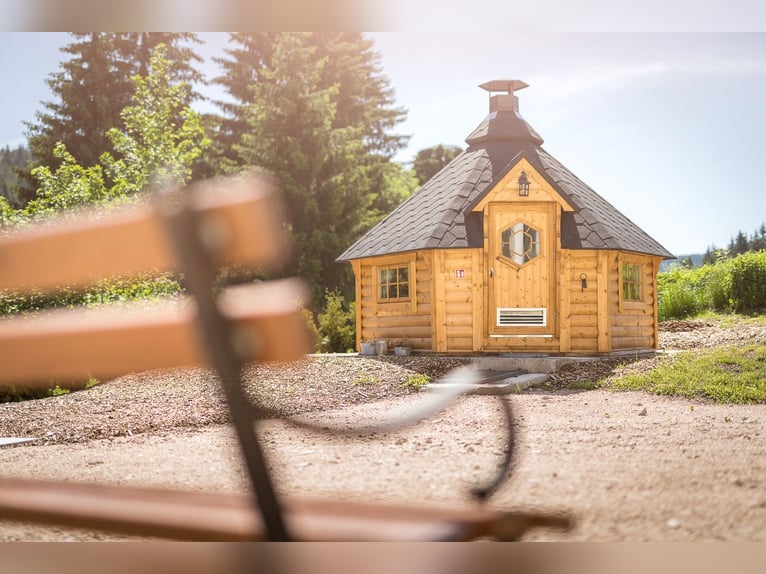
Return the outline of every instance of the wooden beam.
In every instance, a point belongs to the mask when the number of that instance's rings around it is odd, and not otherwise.
[[[446,316],[446,294],[444,254],[444,250],[434,250],[433,255],[434,255],[433,274],[434,278],[433,305],[434,322],[432,328],[433,346],[435,352],[447,352]]]
[[[652,297],[653,318],[654,322],[653,343],[653,348],[658,350],[659,344],[659,309],[658,286],[658,276],[659,270],[662,260],[660,257],[655,257],[653,260],[652,270],[653,274],[652,281],[653,290]]]
[[[606,250],[598,253],[597,292],[598,339],[598,352],[603,353],[611,351],[611,335],[610,331],[611,319],[609,301],[609,290],[610,254]]]
[[[560,250],[560,267],[561,267],[559,292],[560,296],[560,313],[558,318],[560,327],[560,352],[565,353],[571,351],[571,329],[572,325],[571,306],[571,291],[570,287],[571,273],[571,261],[570,251],[566,250]]]
[[[358,352],[361,352],[361,343],[364,314],[363,313],[362,290],[362,280],[361,261],[357,260],[353,260],[351,263],[355,278],[355,326],[356,340],[355,347]]]
[[[472,307],[472,340],[471,351],[478,352],[482,350],[484,324],[484,281],[483,254],[482,250],[474,249],[472,253],[471,285]]]

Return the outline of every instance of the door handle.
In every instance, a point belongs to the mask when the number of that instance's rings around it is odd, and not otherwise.
[[[494,269],[492,268],[490,268],[489,273],[489,277],[492,278],[493,278],[494,274]]]

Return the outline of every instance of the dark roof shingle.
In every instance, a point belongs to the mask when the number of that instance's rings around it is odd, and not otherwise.
[[[515,112],[492,112],[468,138],[469,147],[427,182],[415,193],[337,258],[342,261],[423,249],[481,247],[481,233],[476,232],[477,221],[469,216],[472,209],[523,156],[576,211],[562,213],[562,247],[570,249],[615,249],[672,258],[672,254],[578,178],[540,146],[542,138]]]

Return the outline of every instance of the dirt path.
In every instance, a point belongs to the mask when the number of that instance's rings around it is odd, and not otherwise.
[[[573,511],[578,520],[577,528],[567,533],[537,531],[528,536],[529,540],[660,541],[766,541],[766,405],[726,406],[633,393],[619,393],[597,390],[577,393],[530,391],[510,398],[517,415],[521,447],[518,465],[512,479],[490,502],[501,508]],[[303,495],[330,495],[356,499],[470,504],[467,489],[491,475],[504,444],[496,430],[500,423],[499,408],[490,397],[465,397],[447,410],[406,431],[374,437],[328,437],[294,429],[282,421],[268,421],[262,428],[284,492]],[[17,447],[0,450],[0,466],[4,475],[111,482],[116,484],[165,485],[176,488],[240,491],[246,482],[236,459],[236,444],[227,426],[216,425],[197,429],[167,430],[75,444]],[[112,538],[106,535],[0,522],[0,540],[91,540]],[[393,406],[417,400],[415,395],[308,415],[313,419],[342,423],[384,418]]]

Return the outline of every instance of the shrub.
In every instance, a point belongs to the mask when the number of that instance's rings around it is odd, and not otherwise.
[[[692,316],[700,312],[703,306],[700,298],[696,290],[688,283],[682,282],[672,284],[664,289],[661,293],[659,299],[659,307],[658,311],[660,320],[676,319],[680,319]]]
[[[432,382],[432,378],[425,374],[418,374],[410,377],[402,385],[411,390],[415,391],[419,391],[423,387],[431,383]]]
[[[735,309],[740,312],[757,312],[766,310],[766,250],[755,253],[746,253],[735,258],[731,263],[731,291]]]
[[[347,304],[341,292],[335,291],[325,291],[326,306],[324,312],[318,315],[319,331],[321,338],[321,351],[326,352],[346,352],[355,348],[356,336],[355,313],[355,306],[353,302]]]
[[[6,315],[25,312],[33,312],[51,308],[72,307],[79,305],[95,305],[109,303],[151,299],[177,294],[181,292],[181,285],[168,273],[156,275],[142,275],[101,280],[84,290],[77,290],[67,287],[61,288],[54,292],[33,291],[29,293],[22,294],[10,292],[0,292],[0,315]]]
[[[732,269],[736,259],[693,269],[676,269],[658,275],[658,289],[659,311],[660,320],[677,319],[693,316],[708,310],[723,312],[731,312],[734,308],[734,298],[732,290]]]
[[[706,288],[707,297],[710,307],[714,310],[727,312],[732,310],[732,281],[731,264],[727,262],[710,266]]]
[[[322,338],[317,327],[313,313],[309,310],[304,308],[302,311],[303,318],[305,322],[306,328],[309,334],[313,352],[317,352],[321,350]]]

